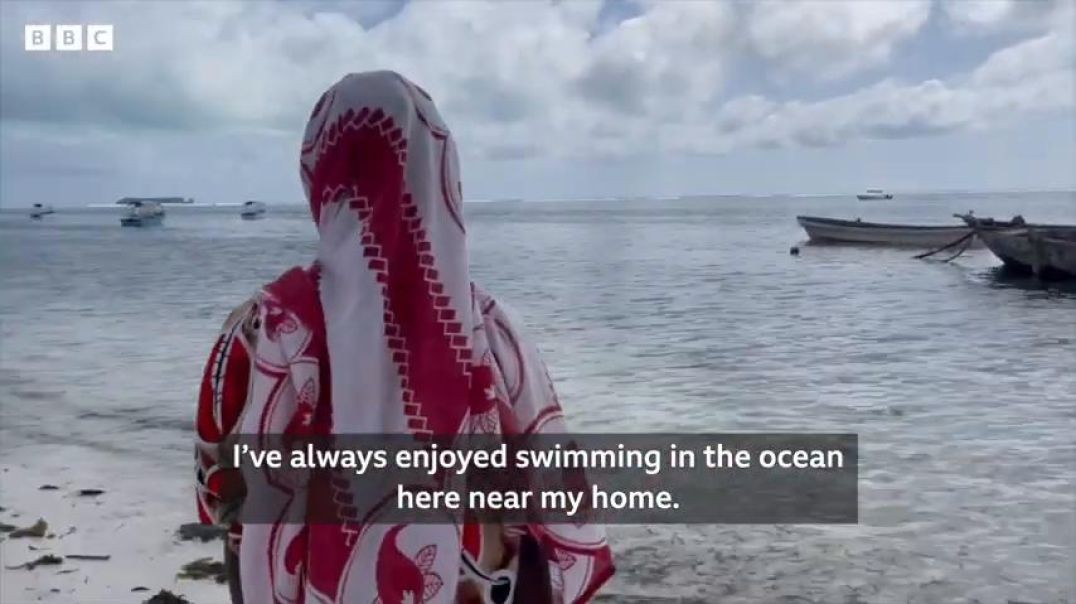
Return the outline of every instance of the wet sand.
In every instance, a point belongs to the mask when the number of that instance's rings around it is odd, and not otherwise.
[[[602,602],[845,603],[863,602],[1057,604],[1072,602],[1073,577],[1064,573],[1073,552],[1065,550],[1063,529],[1043,565],[1013,565],[1002,548],[994,553],[940,536],[931,540],[932,551],[903,548],[900,543],[926,529],[922,525],[882,526],[875,517],[873,526],[610,526],[619,572],[597,600]],[[184,596],[193,604],[227,604],[227,588],[211,579],[179,579],[183,566],[200,559],[220,560],[221,541],[181,540],[176,528],[195,519],[191,487],[174,468],[158,468],[147,460],[127,459],[77,446],[35,447],[31,458],[3,466],[0,475],[0,523],[26,528],[42,518],[48,522],[47,536],[11,538],[8,531],[0,542],[0,602],[81,602],[142,603],[162,589]],[[14,569],[48,554],[62,558],[61,563]],[[994,576],[997,580],[983,585],[969,585],[967,576]],[[70,556],[108,556],[108,560],[71,560]],[[78,495],[82,489],[99,489],[104,492],[91,496]]]

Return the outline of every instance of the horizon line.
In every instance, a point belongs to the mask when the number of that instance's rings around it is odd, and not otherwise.
[[[856,196],[856,192],[796,193],[787,192],[761,193],[722,193],[712,192],[710,193],[697,193],[658,195],[626,195],[534,198],[514,197],[481,198],[465,199],[462,203],[469,204],[500,203],[546,203],[612,201],[664,201],[695,200],[709,198],[785,198],[789,197],[810,198]],[[901,191],[885,190],[895,196],[903,195],[980,194],[996,195],[1001,194],[1013,194],[1076,193],[1076,186],[1069,188],[1018,189],[926,189]],[[113,203],[103,203],[96,202],[78,205],[66,204],[47,204],[55,207],[72,208],[91,208],[100,209],[119,206]],[[269,205],[278,207],[303,206],[307,204],[306,200],[286,201],[274,201],[256,200]],[[196,202],[192,207],[209,208],[216,207],[220,209],[229,208],[237,202],[209,202],[200,204]],[[15,209],[32,209],[34,201],[25,206],[8,206],[0,197],[0,208]],[[174,207],[182,207],[186,204],[170,204]]]

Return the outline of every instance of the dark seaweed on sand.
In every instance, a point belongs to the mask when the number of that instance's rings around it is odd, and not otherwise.
[[[10,570],[16,570],[21,569],[32,570],[38,566],[45,565],[55,565],[62,564],[63,560],[61,557],[51,554],[47,554],[36,559],[17,566],[10,566],[4,567]]]
[[[219,526],[199,523],[188,523],[182,525],[177,529],[176,533],[179,538],[184,541],[193,540],[198,540],[204,542],[212,541],[218,539],[223,539],[227,533],[227,529]]]
[[[200,558],[189,563],[183,566],[180,573],[178,574],[178,578],[194,579],[212,579],[222,584],[227,582],[227,573],[223,562],[219,561],[215,561],[210,558]]]
[[[11,538],[34,537],[40,538],[45,536],[48,530],[48,523],[43,519],[39,519],[33,526],[16,529],[10,532],[9,537]]]
[[[192,604],[191,602],[181,595],[174,594],[171,592],[163,589],[150,598],[145,600],[143,604]]]
[[[105,561],[110,560],[110,555],[106,554],[69,554],[65,556],[66,559],[75,560]]]

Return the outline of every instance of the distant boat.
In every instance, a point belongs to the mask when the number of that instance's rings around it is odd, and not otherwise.
[[[863,193],[857,194],[857,199],[862,200],[885,200],[892,199],[894,194],[888,193],[881,189],[868,189]]]
[[[258,201],[246,201],[242,206],[240,214],[241,218],[248,220],[261,218],[266,214],[267,210],[266,204]]]
[[[194,198],[172,197],[125,197],[120,199],[115,203],[118,205],[130,205],[136,202],[151,202],[159,204],[194,204]]]
[[[977,236],[1009,269],[1019,273],[1032,274],[1043,279],[1076,279],[1076,225],[1033,225],[1005,223],[1010,226],[1000,226],[991,219],[979,219],[969,215],[960,216],[976,232]]]
[[[125,198],[116,203],[122,203],[129,206],[127,211],[120,219],[121,226],[134,227],[154,226],[162,223],[165,215],[165,211],[160,202],[148,199]]]
[[[55,212],[52,206],[47,204],[35,203],[32,207],[30,214],[30,218],[35,219],[40,219],[47,215],[55,213]]]
[[[925,226],[876,223],[807,216],[798,216],[797,221],[806,232],[812,242],[865,244],[928,248],[946,245],[970,234],[973,229],[969,226]]]

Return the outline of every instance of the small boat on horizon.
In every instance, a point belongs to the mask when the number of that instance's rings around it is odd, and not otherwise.
[[[893,194],[880,189],[868,189],[863,193],[857,194],[857,199],[862,201],[871,200],[888,200],[893,198]]]
[[[150,202],[158,204],[172,204],[193,205],[195,202],[193,198],[173,197],[125,197],[120,199],[115,203],[118,205],[130,205],[136,202]]]
[[[245,220],[257,219],[263,217],[267,211],[266,203],[251,200],[243,203],[240,213],[240,217]]]
[[[141,227],[158,225],[162,223],[165,215],[164,204],[195,206],[194,198],[172,197],[125,197],[116,201],[115,205],[128,205],[128,210],[120,219],[121,226]]]
[[[124,198],[118,202],[128,206],[128,210],[120,219],[121,226],[128,227],[139,227],[160,225],[163,221],[165,214],[164,209],[160,202],[147,199]]]
[[[47,215],[55,213],[55,211],[51,205],[38,203],[34,203],[31,210],[30,215],[30,219],[40,219]]]
[[[847,220],[807,216],[797,216],[797,221],[807,233],[812,243],[881,245],[890,246],[928,248],[946,245],[972,233],[972,226],[925,226],[898,224],[872,223],[859,220]]]

